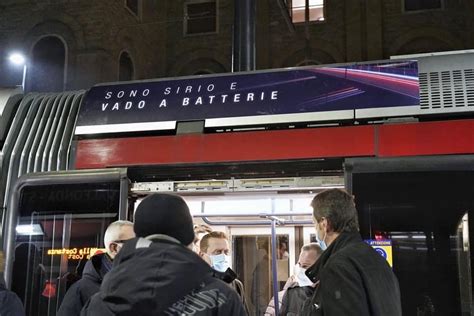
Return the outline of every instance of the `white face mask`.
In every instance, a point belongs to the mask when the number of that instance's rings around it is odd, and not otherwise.
[[[213,269],[220,272],[224,272],[229,268],[230,264],[230,257],[224,254],[219,254],[221,255],[210,255],[211,263]]]
[[[299,264],[297,263],[294,267],[294,275],[295,279],[300,287],[313,285],[313,282],[307,277],[305,273],[307,269],[301,268]]]

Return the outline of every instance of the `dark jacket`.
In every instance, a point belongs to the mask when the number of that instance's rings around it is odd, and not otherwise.
[[[303,287],[297,286],[291,287],[286,290],[282,300],[281,308],[279,314],[285,316],[289,316],[300,315],[304,302],[313,295],[314,289],[312,286],[305,286]]]
[[[25,315],[23,306],[21,301],[17,295],[13,292],[7,289],[4,282],[3,276],[4,275],[0,274],[0,316],[23,316]]]
[[[106,254],[100,254],[92,257],[86,264],[82,273],[82,278],[71,286],[67,292],[58,311],[57,316],[72,316],[79,315],[83,307],[90,298],[91,297],[100,290],[100,286],[104,277],[108,270],[103,268],[102,260],[110,260]]]
[[[114,267],[105,277],[99,293],[95,294],[81,312],[82,316],[95,315],[107,316],[111,315],[130,316],[165,315],[193,315],[197,316],[220,315],[246,315],[237,293],[226,284],[214,277],[212,269],[196,254],[182,245],[164,238],[154,239],[152,244],[145,247],[138,245],[144,240],[141,238],[128,241],[114,261]]]
[[[228,284],[231,288],[235,290],[239,296],[242,303],[247,314],[250,314],[250,310],[246,301],[246,297],[243,284],[240,280],[237,279],[237,274],[230,268],[228,268],[225,272],[221,272],[214,270],[214,277],[215,277],[223,281]]]
[[[302,315],[314,315],[337,316],[342,315],[365,316],[369,315],[386,316],[398,316],[402,314],[399,287],[397,279],[385,259],[361,239],[359,233],[341,233],[323,253],[317,262],[306,271],[306,275],[314,282],[319,283],[312,297],[305,302]]]

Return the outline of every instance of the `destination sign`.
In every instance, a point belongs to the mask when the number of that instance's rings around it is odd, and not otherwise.
[[[46,253],[50,256],[67,256],[68,261],[69,260],[75,260],[90,259],[90,257],[96,254],[101,253],[105,253],[107,249],[103,248],[91,247],[84,247],[82,248],[69,248],[53,249],[49,249]]]

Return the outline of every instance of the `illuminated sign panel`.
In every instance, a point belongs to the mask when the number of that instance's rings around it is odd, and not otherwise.
[[[48,255],[53,256],[67,256],[68,261],[69,260],[81,260],[85,258],[89,260],[91,256],[101,253],[105,253],[106,249],[104,248],[88,247],[85,247],[81,248],[69,248],[53,249],[49,249],[47,252]]]
[[[357,109],[398,107],[419,105],[418,65],[416,61],[391,61],[369,64],[352,64],[329,67],[307,67],[272,71],[183,78],[122,83],[107,85],[97,85],[88,92],[80,108],[75,135],[102,133],[120,133],[175,129],[176,122],[201,120],[212,121],[212,126],[225,126],[218,123],[235,119],[245,125],[251,122],[266,123],[323,120],[322,113],[346,111],[351,113]]]

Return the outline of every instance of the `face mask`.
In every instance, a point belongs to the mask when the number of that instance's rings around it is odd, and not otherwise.
[[[226,254],[221,254],[219,255],[210,255],[211,263],[213,269],[220,272],[225,272],[229,267],[230,261],[229,256],[224,255]]]
[[[323,238],[321,240],[319,237],[319,232],[316,228],[316,236],[315,234],[316,240],[323,251],[327,249],[327,246],[324,240],[325,240],[327,234],[325,231],[325,234]]]
[[[305,271],[306,273],[306,269],[299,267],[301,266],[297,263],[294,267],[294,275],[297,282],[300,287],[313,285],[313,284],[310,279],[306,276]]]

